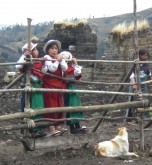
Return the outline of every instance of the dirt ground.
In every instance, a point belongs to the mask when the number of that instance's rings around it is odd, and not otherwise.
[[[51,165],[72,165],[70,164],[77,165],[98,165],[102,164],[107,165],[111,164],[118,165],[128,163],[132,164],[145,165],[151,165],[152,159],[150,155],[152,133],[145,132],[145,152],[141,151],[139,145],[140,144],[139,137],[139,129],[138,124],[129,124],[115,123],[111,123],[103,122],[97,130],[97,132],[92,134],[88,131],[87,135],[70,135],[69,131],[62,135],[62,137],[68,138],[73,136],[75,138],[79,136],[85,137],[86,136],[93,138],[93,141],[92,141],[86,145],[76,146],[71,147],[63,146],[62,149],[60,147],[56,147],[52,148],[48,146],[45,148],[40,149],[36,149],[33,151],[28,151],[24,149],[22,144],[20,141],[21,136],[18,130],[16,131],[2,132],[0,135],[0,140],[6,142],[11,140],[11,148],[6,148],[0,147],[0,165],[22,165],[26,164],[35,165],[35,164],[40,165]],[[108,158],[96,157],[94,154],[94,146],[97,142],[105,140],[109,140],[115,137],[117,128],[121,126],[126,126],[129,130],[129,135],[130,151],[136,152],[139,156],[139,158],[133,157],[128,157]],[[82,124],[89,125],[95,124],[95,121],[91,123],[84,123]],[[57,141],[60,137],[53,137],[49,138],[56,138]],[[89,127],[90,131],[94,127]],[[14,156],[12,152],[13,152],[14,150]]]
[[[114,165],[126,164],[151,165],[152,159],[150,152],[152,145],[151,141],[152,137],[152,131],[145,131],[145,143],[144,141],[145,150],[143,151],[140,150],[140,142],[139,127],[137,123],[132,124],[130,123],[125,123],[125,125],[122,121],[108,122],[102,122],[96,132],[97,133],[90,133],[97,121],[93,120],[88,122],[82,122],[81,124],[90,127],[86,135],[71,135],[68,130],[65,134],[61,135],[66,139],[75,139],[81,137],[81,139],[88,137],[88,139],[94,139],[86,145],[80,145],[80,146],[76,144],[71,147],[63,146],[62,149],[60,147],[56,147],[52,148],[48,146],[44,148],[40,149],[36,149],[33,151],[27,151],[21,142],[21,137],[20,130],[6,131],[0,131],[0,165],[23,165],[27,164],[32,165],[72,165],[101,165],[99,164],[109,165],[113,164]],[[94,154],[94,145],[99,142],[105,140],[109,140],[115,137],[117,128],[122,126],[126,126],[129,130],[129,135],[130,151],[136,152],[140,158],[132,157],[107,158],[97,157]],[[13,113],[20,112],[20,104],[19,102],[20,98],[18,93],[11,94],[7,93],[0,98],[0,113],[1,115]],[[21,122],[21,120],[18,119],[9,121],[0,122],[0,128],[4,126],[8,126],[17,124]],[[90,114],[85,114],[89,117],[93,117],[101,114],[99,113],[95,112]],[[51,142],[51,138],[56,138],[57,141],[60,137],[51,137],[50,140]],[[98,100],[98,98],[95,99]]]

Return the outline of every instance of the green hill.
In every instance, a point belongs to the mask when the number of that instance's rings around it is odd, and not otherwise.
[[[17,61],[17,60],[21,54],[21,48],[23,44],[27,42],[27,27],[22,25],[13,25],[15,26],[10,26],[1,28],[0,33],[0,58],[2,58],[6,61]],[[124,21],[129,23],[133,21],[134,17],[133,13],[128,13],[130,14],[125,14],[112,17],[96,18],[88,19],[88,21],[93,31],[96,33],[98,41],[98,48],[97,53],[99,58],[104,49],[103,47],[107,45],[109,35],[111,32],[112,28],[120,23],[124,22]],[[40,40],[44,40],[50,31],[54,23],[55,22],[43,22],[45,23],[41,23],[34,25],[32,25],[31,30],[31,36],[37,36]],[[150,25],[152,26],[152,8],[150,8],[137,13],[138,20],[147,19]]]
[[[129,23],[133,21],[134,21],[134,14],[132,13],[128,13],[130,14],[125,14],[111,17],[97,18],[89,19],[89,22],[92,28],[97,34],[99,40],[100,42],[102,38],[106,38],[109,34],[114,26],[115,26],[123,22]],[[152,27],[152,8],[150,8],[145,10],[144,10],[140,12],[137,12],[137,19],[140,20],[144,19],[148,20],[149,23]]]

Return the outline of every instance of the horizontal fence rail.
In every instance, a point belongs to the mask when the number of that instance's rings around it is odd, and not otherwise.
[[[126,108],[145,108],[149,106],[149,101],[147,100],[141,100],[143,101],[138,101],[128,102],[118,103],[102,105],[83,106],[71,107],[63,107],[49,108],[37,109],[26,109],[25,107],[25,112],[20,112],[13,114],[9,114],[1,116],[0,117],[0,121],[3,121],[22,118],[30,118],[40,114],[44,114],[56,112],[63,112],[61,113],[70,112],[84,112],[95,111],[99,111],[101,112],[107,110],[107,111],[111,111],[116,110],[121,108],[122,110],[126,110]]]
[[[42,88],[25,88],[21,89],[4,89],[0,90],[0,94],[2,92],[55,92],[70,93],[79,93],[92,94],[90,93],[95,94],[105,94],[112,95],[110,94],[115,95],[130,96],[134,96],[141,95],[141,94],[136,93],[120,92],[106,91],[102,91],[86,90],[74,90],[62,89],[58,89]],[[142,93],[142,97],[143,96],[147,96],[152,97],[152,94],[148,93]]]
[[[127,63],[132,64],[130,63],[136,64],[141,63],[145,64],[147,63],[152,64],[152,61],[141,61],[137,60],[131,61],[114,60],[90,60],[78,59],[77,62],[80,62],[91,63],[89,62],[94,63]],[[38,59],[32,58],[28,58],[27,60],[28,62],[17,63],[17,62],[4,63],[0,63],[0,66],[15,65],[19,65],[32,64],[37,62],[35,61],[53,61],[51,60],[45,60],[42,58],[36,58]],[[68,62],[68,61],[72,61],[70,60],[64,60]],[[54,59],[53,60],[54,62]]]
[[[97,63],[136,63],[134,64],[139,63],[152,63],[152,61],[141,61],[137,59],[133,60],[135,61],[130,61],[116,60],[93,60],[81,59],[77,59],[77,62],[83,62],[87,63],[85,62],[90,63],[90,62]],[[48,60],[49,59],[46,60],[42,58],[24,58],[28,61],[53,61],[56,59],[52,59]],[[65,61],[70,62],[68,61],[72,61],[73,60],[65,59]]]

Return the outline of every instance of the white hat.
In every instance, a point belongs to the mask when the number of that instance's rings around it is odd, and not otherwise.
[[[46,50],[48,46],[52,43],[56,43],[60,51],[61,47],[61,42],[57,40],[50,40],[44,45],[43,50],[46,54],[47,53]]]
[[[72,54],[71,53],[67,51],[64,51],[59,54],[62,55],[63,59],[70,59],[71,61],[72,57]]]
[[[22,52],[23,52],[28,49],[28,43],[26,43],[22,48]],[[37,43],[35,44],[31,42],[30,49],[31,50],[33,50],[37,45]]]

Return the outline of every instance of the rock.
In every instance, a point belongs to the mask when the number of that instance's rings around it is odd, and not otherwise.
[[[0,144],[0,160],[4,160],[6,159],[7,161],[11,160],[15,160],[26,152],[25,151],[23,144],[21,142],[10,140],[6,140],[8,141],[1,141]]]

